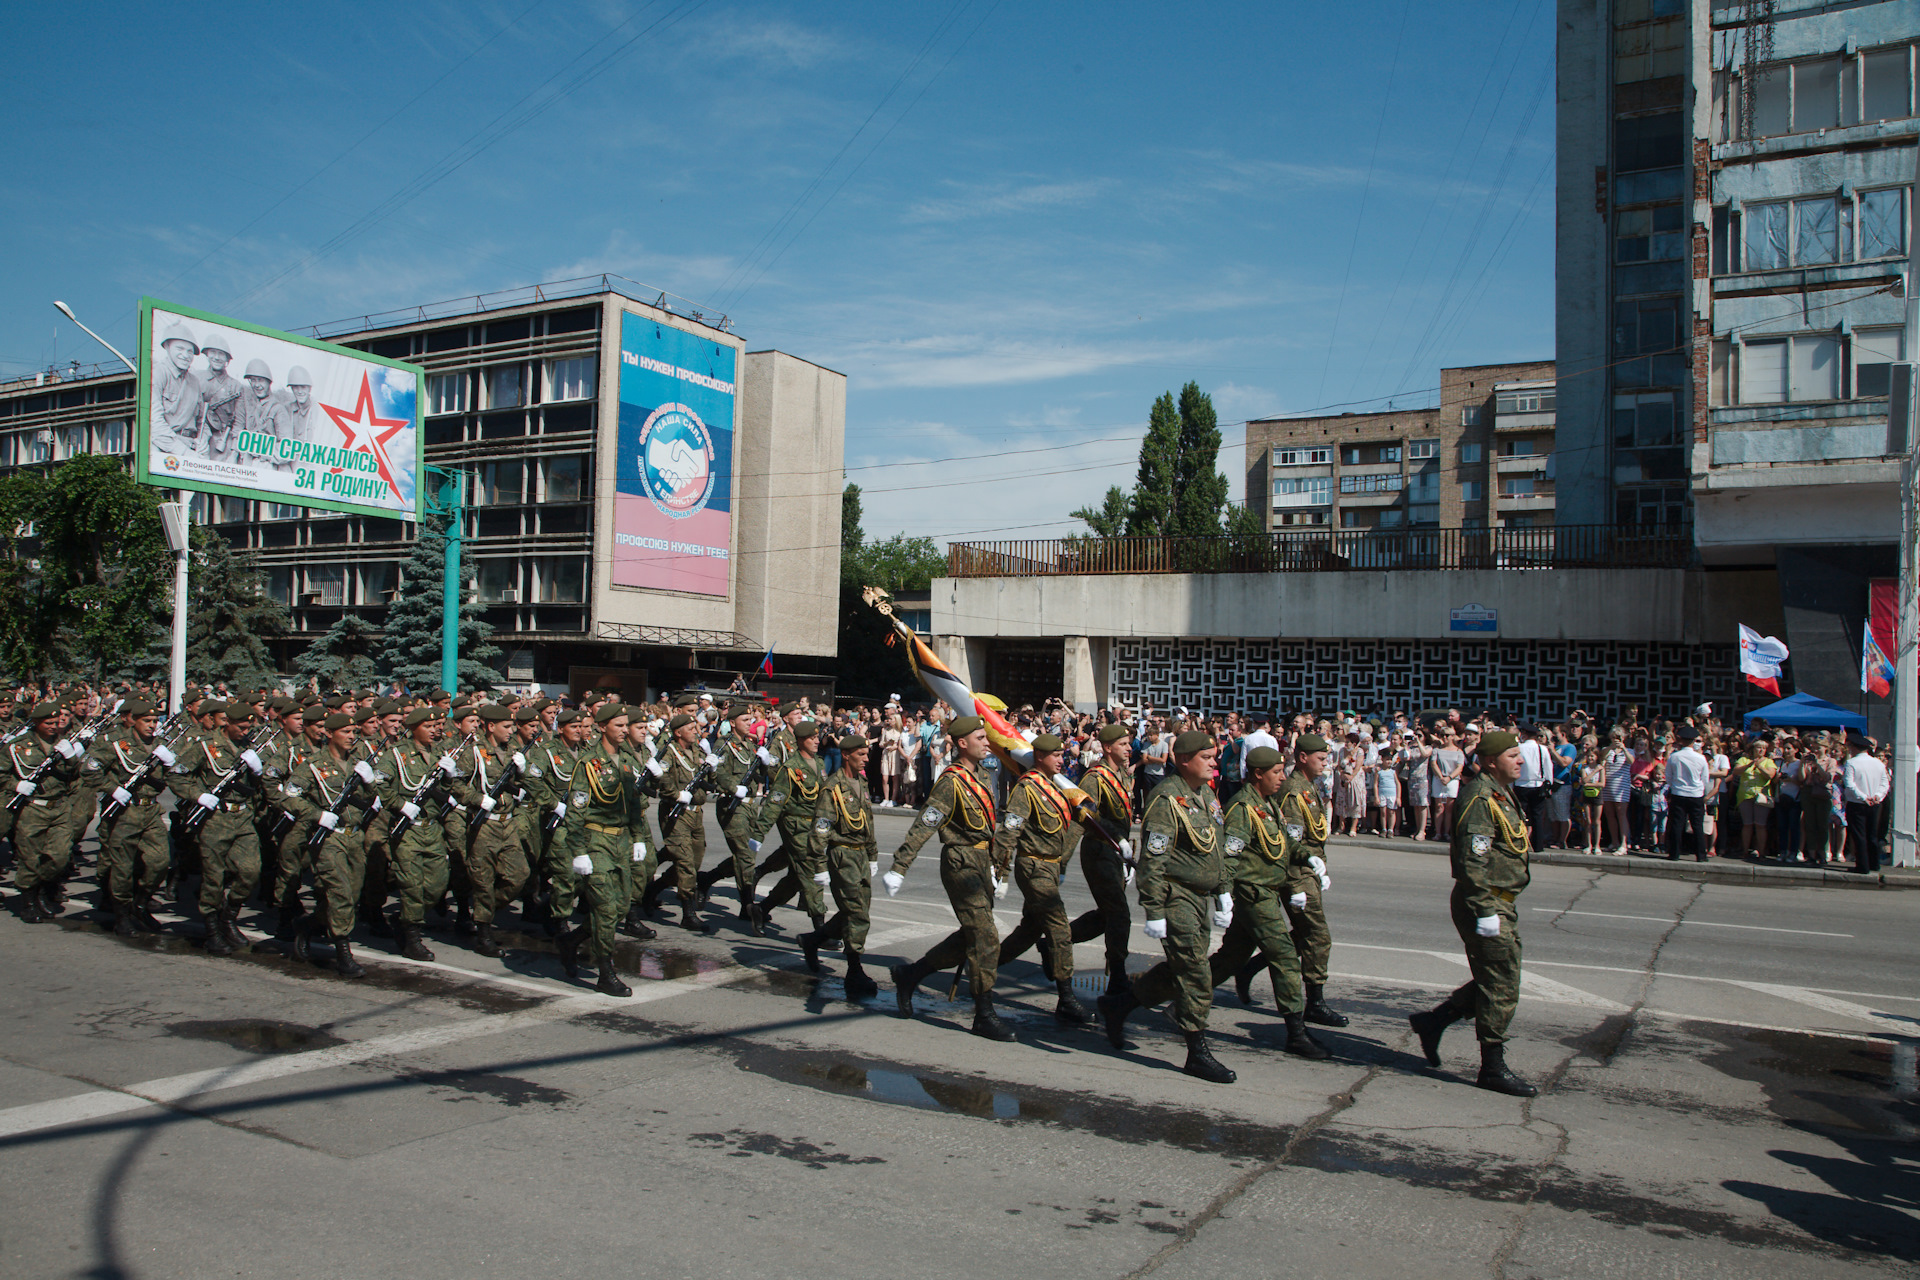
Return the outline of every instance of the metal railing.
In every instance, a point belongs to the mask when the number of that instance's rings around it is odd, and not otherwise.
[[[954,542],[948,548],[949,577],[1019,577],[1110,574],[1326,572],[1398,570],[1519,570],[1585,568],[1686,568],[1692,561],[1692,538],[1687,527],[1585,525],[1532,528],[1289,531],[1213,538],[1136,537]]]
[[[513,288],[310,325],[292,331],[321,339],[479,314],[562,299],[611,292],[725,332],[732,329],[732,319],[708,307],[620,275],[608,273]]]

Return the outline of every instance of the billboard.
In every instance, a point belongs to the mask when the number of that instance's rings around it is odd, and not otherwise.
[[[415,518],[423,460],[419,413],[422,372],[420,367],[145,298],[140,307],[139,403],[134,444],[137,477],[142,483],[296,506],[397,518]]]
[[[731,490],[737,354],[734,347],[625,311],[622,316],[613,551],[610,580],[614,585],[722,596],[728,594],[731,535]]]

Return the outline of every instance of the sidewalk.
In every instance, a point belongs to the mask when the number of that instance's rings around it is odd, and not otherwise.
[[[1534,852],[1531,860],[1537,864],[1580,867],[1618,874],[1719,883],[1764,885],[1776,887],[1819,887],[1861,889],[1920,889],[1920,868],[1884,868],[1876,875],[1862,875],[1846,870],[1760,863],[1717,857],[1701,864],[1689,858],[1677,861],[1646,855],[1591,855],[1554,850]],[[1341,848],[1365,848],[1446,856],[1449,848],[1441,843],[1403,838],[1389,839],[1373,836],[1351,837],[1331,836],[1328,845]]]

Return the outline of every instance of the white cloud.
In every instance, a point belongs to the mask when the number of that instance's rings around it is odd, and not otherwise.
[[[1238,421],[1257,415],[1273,412],[1279,400],[1273,392],[1261,387],[1240,385],[1230,381],[1213,387],[1210,392],[1216,411],[1222,420]]]
[[[1099,179],[1073,182],[1047,182],[1016,186],[997,184],[966,189],[951,197],[917,202],[907,209],[906,220],[910,222],[944,222],[1021,213],[1085,204],[1099,196],[1110,184]],[[949,183],[949,187],[959,187],[963,184]]]
[[[695,44],[695,52],[715,57],[731,57],[800,70],[843,56],[848,51],[843,41],[823,31],[811,30],[780,19],[746,23],[730,19],[709,29]]]

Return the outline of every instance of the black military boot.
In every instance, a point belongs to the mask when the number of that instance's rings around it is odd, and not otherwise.
[[[860,1002],[878,995],[878,985],[864,970],[859,952],[848,949],[845,953],[846,972],[843,984],[847,1000]]]
[[[696,905],[703,907],[707,905],[712,889],[731,869],[731,863],[724,862],[717,866],[697,873],[696,881],[697,885]]]
[[[476,929],[470,899],[462,897],[457,904],[457,914],[454,930],[455,936],[466,937],[474,936]]]
[[[221,917],[228,941],[238,950],[248,950],[253,942],[239,927],[237,921],[237,906],[228,908]]]
[[[496,959],[501,953],[501,949],[495,939],[491,922],[476,924],[474,948],[475,954]]]
[[[398,926],[400,946],[399,954],[406,958],[418,961],[434,961],[434,953],[424,944],[420,926],[409,922],[403,922]]]
[[[1139,1005],[1130,987],[1123,989],[1112,989],[1098,998],[1096,1003],[1102,1017],[1109,1042],[1117,1051],[1132,1047],[1125,1037],[1124,1026],[1127,1016]]]
[[[616,926],[618,932],[643,940],[658,938],[657,931],[644,922],[641,904],[637,902],[629,908],[627,915]]]
[[[218,956],[228,956],[234,953],[235,947],[227,935],[224,918],[226,912],[222,911],[216,913],[207,923],[207,936],[205,942],[205,949],[208,954]]]
[[[312,963],[311,942],[314,932],[314,918],[310,915],[302,915],[292,923],[287,945],[289,954],[303,963]]]
[[[1305,984],[1306,1004],[1304,1015],[1307,1022],[1330,1027],[1347,1027],[1350,1020],[1344,1015],[1330,1008],[1323,1000],[1323,984]]]
[[[115,901],[113,905],[114,917],[113,932],[116,937],[136,937],[139,931],[135,924],[131,904]]]
[[[363,903],[362,914],[366,920],[370,936],[378,938],[390,938],[394,936],[393,925],[386,913],[384,904],[376,905],[369,911]]]
[[[162,925],[152,913],[153,899],[151,895],[142,894],[132,905],[132,917],[136,928],[143,932],[158,934],[163,931]]]
[[[986,993],[975,996],[975,1016],[971,1030],[973,1034],[995,1041],[1010,1042],[1016,1039],[1014,1032],[1004,1024],[995,1011],[991,994]]]
[[[752,900],[751,892],[743,897],[739,915],[753,937],[765,937],[765,912]]]
[[[1088,1020],[1089,1015],[1077,998],[1070,979],[1056,980],[1056,989],[1058,998],[1054,1014],[1057,1021],[1069,1025],[1084,1025]]]
[[[17,894],[14,899],[15,910],[22,921],[29,924],[43,923],[51,919],[35,890],[29,890]]]
[[[1304,1014],[1287,1012],[1284,1016],[1287,1034],[1284,1049],[1289,1054],[1311,1060],[1325,1060],[1332,1057],[1332,1052],[1311,1036],[1307,1029]]]
[[[1514,1074],[1507,1066],[1504,1059],[1504,1044],[1482,1043],[1481,1048],[1481,1067],[1476,1083],[1478,1087],[1510,1096],[1528,1098],[1537,1096],[1538,1088]]]
[[[1449,1001],[1441,1004],[1432,1009],[1409,1015],[1409,1022],[1418,1039],[1427,1064],[1431,1067],[1438,1067],[1441,1062],[1439,1050],[1441,1038],[1446,1028],[1463,1016]]]
[[[902,1017],[912,1017],[914,1012],[912,999],[925,974],[917,961],[889,967],[889,975],[896,989],[896,999],[898,1011]]]
[[[616,997],[629,997],[633,994],[631,988],[621,980],[616,971],[612,957],[608,956],[598,960],[599,974],[594,989],[603,994]]]
[[[558,954],[564,973],[569,979],[577,980],[579,976],[578,948],[588,931],[587,926],[583,925],[576,928],[562,930],[556,937],[556,943]]]
[[[683,909],[681,925],[688,931],[703,935],[710,935],[714,933],[714,927],[709,922],[699,915],[694,907],[690,905]]]
[[[840,951],[842,942],[838,936],[832,937],[823,937],[818,944],[819,949],[831,952]],[[826,917],[815,915],[810,917],[814,934],[822,934],[826,923]]]
[[[1211,1053],[1204,1031],[1185,1031],[1185,1035],[1188,1051],[1187,1059],[1182,1069],[1188,1074],[1209,1082],[1221,1084],[1232,1083],[1238,1079],[1236,1073],[1218,1062]]]
[[[50,919],[57,919],[64,913],[65,897],[64,885],[57,882],[45,882],[39,888],[40,903]]]
[[[1243,967],[1235,974],[1235,989],[1238,1000],[1244,1007],[1257,1007],[1259,1003],[1252,990],[1252,981],[1266,966],[1264,960],[1257,958]]]
[[[349,938],[344,935],[336,934],[330,937],[335,950],[334,961],[334,969],[340,976],[348,978],[358,978],[364,976],[366,970],[356,960],[353,955]]]
[[[816,927],[816,930],[801,934],[796,940],[802,949],[803,958],[810,972],[817,974],[823,971],[818,953],[823,942]]]

